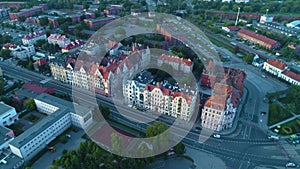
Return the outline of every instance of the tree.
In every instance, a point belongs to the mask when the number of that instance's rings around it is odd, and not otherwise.
[[[11,55],[11,51],[8,49],[2,49],[0,52],[0,57],[4,58],[2,59],[7,59],[11,57],[10,53]]]
[[[169,132],[165,132],[168,128],[166,124],[161,122],[154,122],[153,125],[149,126],[147,126],[146,131],[146,137],[153,137],[152,143],[154,148],[156,148],[158,151],[160,148],[164,148],[169,142],[169,136],[170,138]],[[157,137],[154,137],[155,136]]]
[[[0,95],[3,95],[4,93],[4,88],[5,84],[3,80],[1,78],[0,80]]]
[[[174,148],[174,150],[176,154],[180,154],[180,155],[184,154],[185,150],[185,145],[181,142],[179,142]]]
[[[23,22],[25,22],[26,18],[23,16],[19,16],[18,19],[18,21]]]
[[[41,26],[47,26],[49,22],[48,19],[48,17],[43,17],[39,19],[40,25]]]
[[[35,99],[30,98],[26,100],[25,100],[23,104],[24,108],[28,110],[29,111],[33,111],[36,107],[34,100]]]
[[[249,54],[245,56],[244,55],[243,59],[246,63],[251,64],[253,62],[254,56],[253,54]]]
[[[44,46],[42,45],[48,42],[47,41],[43,39],[40,39],[36,41],[35,46],[40,47]]]
[[[285,57],[290,59],[295,57],[296,55],[296,51],[295,50],[288,47],[284,47],[282,50],[282,55]]]

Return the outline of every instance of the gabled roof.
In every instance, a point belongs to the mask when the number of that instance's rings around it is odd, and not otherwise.
[[[289,70],[286,70],[282,73],[285,75],[299,82],[300,82],[300,75],[293,72]]]
[[[188,66],[192,66],[193,62],[189,59],[180,58],[177,56],[167,55],[163,54],[159,56],[158,59],[159,60],[167,61],[169,62],[182,63]]]
[[[279,69],[283,70],[287,65],[285,63],[278,60],[273,60],[269,59],[268,61],[267,59],[267,63]]]
[[[265,36],[259,34],[255,34],[257,33],[244,29],[242,29],[238,32],[254,38],[264,42],[271,45],[276,45],[274,44],[280,43],[275,40],[269,38]]]

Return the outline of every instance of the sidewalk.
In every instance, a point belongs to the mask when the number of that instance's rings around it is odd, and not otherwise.
[[[186,151],[185,155],[189,156],[190,157],[194,160],[194,163],[197,167],[197,169],[224,169],[226,168],[226,164],[225,163],[222,159],[211,154],[212,153],[197,150],[187,147],[186,146]]]

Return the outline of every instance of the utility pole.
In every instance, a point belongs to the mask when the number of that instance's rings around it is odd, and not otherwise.
[[[235,26],[237,26],[239,16],[240,12],[240,8],[239,6],[238,11],[236,19]]]

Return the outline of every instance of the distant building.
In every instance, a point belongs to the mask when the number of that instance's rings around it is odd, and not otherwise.
[[[84,19],[84,23],[87,24],[88,24],[89,28],[90,29],[92,30],[97,29],[103,26],[108,23],[113,21],[114,20],[119,18],[117,17],[105,17],[107,18],[102,18],[96,19],[98,18],[92,19]]]
[[[235,0],[235,3],[246,3],[250,2],[250,0]]]
[[[12,44],[5,44],[3,47],[3,49],[7,49],[11,51],[11,55],[18,58],[22,60],[29,58],[34,55],[35,55],[35,49],[33,45],[28,45],[22,46],[24,45],[19,46]]]
[[[48,39],[48,43],[56,45],[56,44],[60,47],[62,48],[69,44],[70,42],[71,44],[71,40],[70,39],[66,37],[66,35],[53,34],[49,34],[51,35],[46,39]]]
[[[260,23],[268,23],[273,22],[274,17],[273,16],[263,15],[260,17]]]
[[[158,57],[157,62],[158,66],[162,66],[163,64],[167,64],[172,66],[173,70],[176,70],[176,72],[181,72],[185,74],[192,72],[193,68],[193,62],[189,59],[179,58],[178,56],[174,56],[162,54]]]
[[[0,18],[4,18],[8,16],[9,16],[9,14],[8,9],[3,8],[1,9],[0,10]]]
[[[47,60],[43,58],[42,58],[38,60],[33,63],[34,70],[38,72],[42,66],[45,66],[43,65],[47,64]]]
[[[22,16],[23,17],[27,18],[28,17],[32,16],[38,12],[40,12],[48,8],[47,4],[41,4],[38,6],[34,6],[30,8],[21,9],[20,12],[12,13],[13,12],[9,13],[9,16],[12,21],[13,20],[17,19]]]
[[[71,126],[73,125],[80,128],[86,129],[93,122],[92,113],[90,109],[89,109],[64,100],[47,94],[42,94],[33,99],[34,100],[38,111],[45,113],[49,116],[39,121],[32,127],[28,129],[9,143],[10,148],[12,153],[25,160],[25,161],[29,160],[42,150],[47,147],[49,143]]]
[[[119,15],[121,10],[123,7],[123,5],[107,5],[106,9],[102,12],[104,12],[104,14],[109,15]]]
[[[62,48],[62,53],[69,52],[72,50],[74,50],[80,47],[86,43],[80,40],[76,40],[73,42],[71,42]]]
[[[300,29],[300,20],[296,20],[287,24],[286,25],[287,27]]]
[[[27,35],[23,38],[22,39],[22,43],[25,45],[33,45],[35,44],[37,40],[46,40],[47,38],[46,34],[43,32],[33,32],[35,33],[31,33]]]
[[[18,114],[16,112],[15,108],[8,105],[2,102],[0,102],[0,126],[8,126],[12,124],[16,121],[18,120]]]
[[[228,33],[236,33],[239,29],[235,26],[223,26],[222,29],[223,30]]]
[[[280,43],[274,40],[262,35],[257,34],[251,31],[244,29],[240,29],[242,30],[238,31],[238,35],[241,39],[242,38],[246,39],[254,43],[259,44],[259,45],[268,49],[276,49],[280,47],[281,46]]]

